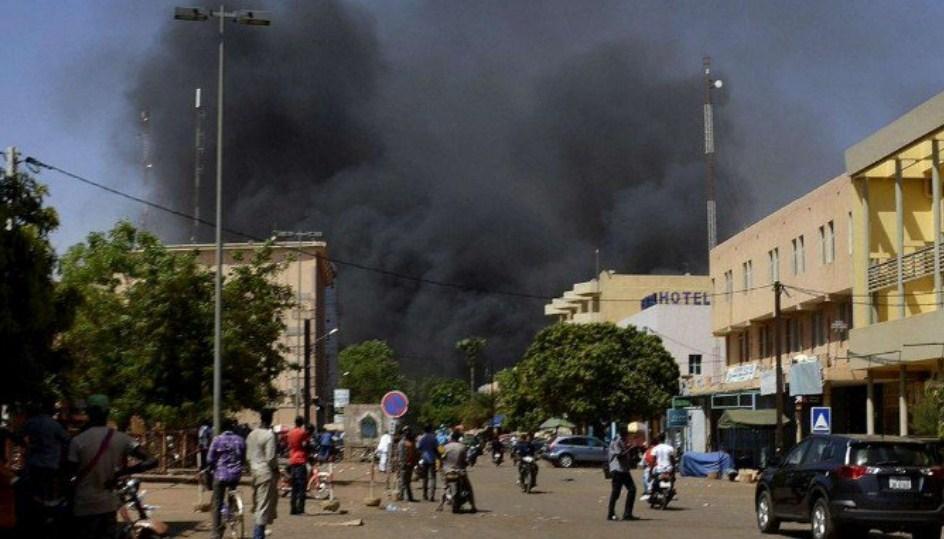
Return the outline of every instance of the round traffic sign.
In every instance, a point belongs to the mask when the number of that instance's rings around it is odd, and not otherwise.
[[[381,406],[385,415],[392,418],[399,418],[407,413],[409,406],[409,401],[406,395],[400,391],[395,390],[389,392],[384,395],[381,401]]]

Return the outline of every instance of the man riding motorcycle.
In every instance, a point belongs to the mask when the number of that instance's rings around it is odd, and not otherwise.
[[[649,476],[648,495],[650,496],[655,492],[657,483],[663,474],[673,474],[676,461],[676,452],[674,447],[666,443],[666,438],[664,433],[660,433],[655,440],[655,445],[648,451],[649,459],[647,463],[650,471]]]
[[[456,476],[459,483],[458,488],[456,492],[464,491],[468,493],[468,502],[471,506],[471,512],[476,514],[477,510],[475,503],[474,494],[467,472],[467,447],[461,442],[462,434],[455,430],[450,437],[450,442],[445,445],[442,460],[442,467],[444,476],[448,481],[450,477]],[[440,504],[439,508],[441,511],[446,499],[444,494],[443,500]]]
[[[522,459],[527,456],[535,459],[537,455],[537,448],[532,442],[532,436],[529,434],[524,434],[517,442],[512,450],[518,464],[518,484],[524,484],[526,472],[528,471],[528,467],[531,467],[532,479],[531,488],[537,486],[538,465],[533,461],[529,463]]]

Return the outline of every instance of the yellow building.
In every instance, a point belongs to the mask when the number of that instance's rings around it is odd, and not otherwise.
[[[832,401],[854,402],[865,398],[864,381],[864,375],[852,371],[848,358],[848,329],[852,324],[853,208],[853,186],[848,176],[842,174],[750,226],[717,246],[710,252],[710,275],[715,297],[712,309],[712,332],[726,341],[727,365],[723,378],[700,391],[712,395],[717,409],[728,408],[724,403],[733,402],[737,408],[775,408],[775,402],[769,387],[761,392],[763,376],[771,376],[775,368],[774,281],[782,283],[784,292],[781,297],[781,358],[787,385],[792,363],[818,361],[824,382],[822,397],[808,397],[797,415],[807,424],[806,411],[810,404],[828,404]],[[844,410],[833,411],[834,430],[838,432],[864,432],[864,418]],[[785,408],[792,414],[795,404],[788,391],[784,401]]]
[[[300,365],[297,369],[288,368],[276,381],[276,385],[283,395],[282,401],[274,404],[276,409],[274,424],[292,425],[295,417],[302,414],[301,388],[303,384],[303,371],[299,370],[303,359],[303,324],[305,319],[312,319],[311,340],[316,342],[312,349],[310,382],[312,402],[317,398],[325,405],[318,411],[313,403],[311,413],[312,420],[318,419],[319,425],[331,422],[333,418],[326,414],[334,388],[329,386],[331,381],[329,359],[326,352],[335,336],[325,337],[330,329],[325,325],[332,323],[325,304],[328,288],[333,286],[335,271],[332,265],[325,260],[327,245],[321,241],[278,243],[273,248],[272,260],[287,263],[284,270],[275,278],[277,283],[291,287],[300,306],[284,314],[286,330],[280,341],[289,349],[284,359],[291,365]],[[247,261],[254,251],[260,248],[260,244],[244,243],[225,243],[224,248],[223,270],[226,274],[237,262],[233,256],[239,254]],[[215,244],[183,244],[167,246],[170,252],[190,252],[197,250],[198,262],[211,268],[215,267]]]
[[[575,284],[573,288],[545,306],[545,315],[558,322],[579,323],[607,322],[616,323],[640,311],[646,306],[657,304],[692,305],[709,305],[711,301],[709,280],[707,276],[689,275],[641,275],[619,274],[607,269],[599,274],[598,278]]]
[[[851,332],[850,355],[855,358],[856,366],[868,375],[867,419],[869,432],[908,434],[911,418],[909,408],[921,400],[926,382],[940,375],[944,352],[944,301],[942,297],[942,233],[940,168],[944,135],[944,96],[942,92],[848,149],[845,154],[846,168],[855,186],[855,241],[857,246],[854,267],[855,324]]]

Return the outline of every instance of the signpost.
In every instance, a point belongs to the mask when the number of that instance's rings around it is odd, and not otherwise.
[[[811,416],[810,417],[811,433],[816,434],[831,434],[831,407],[811,407],[810,412]]]
[[[384,395],[381,401],[382,412],[389,418],[396,419],[403,417],[408,412],[409,406],[409,401],[406,395],[400,391],[395,390],[389,392]]]
[[[688,424],[688,411],[684,409],[668,409],[666,413],[667,417],[667,428],[685,428]]]
[[[334,394],[333,403],[336,409],[346,407],[350,402],[350,389],[341,389],[339,388],[334,390]]]

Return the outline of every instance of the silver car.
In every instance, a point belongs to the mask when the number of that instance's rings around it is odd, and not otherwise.
[[[589,463],[601,463],[607,461],[607,448],[603,441],[591,436],[564,436],[553,441],[548,447],[545,453],[544,458],[556,465],[566,468],[570,468],[576,463],[580,462]]]

